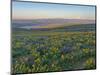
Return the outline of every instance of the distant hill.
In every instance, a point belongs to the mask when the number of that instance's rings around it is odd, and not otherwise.
[[[37,31],[36,32],[40,31],[44,31],[57,32],[77,32],[75,31],[79,32],[83,32],[94,31],[96,30],[96,25],[94,24],[80,24],[76,25],[66,26],[54,28],[38,28],[32,29],[34,28],[29,29],[19,28],[13,28],[14,31],[35,31],[33,32]]]
[[[57,32],[61,31],[59,32],[63,31],[62,32],[64,31],[67,32],[65,31],[70,32],[77,31],[84,32],[91,31],[95,31],[96,29],[96,25],[94,24],[77,24],[79,25],[66,26],[60,28],[56,28],[52,30]]]
[[[15,28],[19,28],[32,29],[33,28],[34,29],[43,28],[47,28],[60,27],[73,25],[80,24],[95,24],[95,20],[91,20],[81,19],[35,19],[33,20],[12,20],[12,27]]]

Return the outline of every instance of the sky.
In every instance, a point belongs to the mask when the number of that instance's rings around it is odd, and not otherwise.
[[[87,6],[75,5],[71,5],[65,4],[67,5],[61,4],[53,4],[43,3],[27,2],[14,2],[16,1],[12,2],[12,19],[42,19],[57,18],[72,19],[86,19],[95,20],[95,6]]]

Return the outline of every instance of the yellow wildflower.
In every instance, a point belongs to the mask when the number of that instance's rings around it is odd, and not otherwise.
[[[62,53],[61,57],[64,61],[64,55]]]
[[[84,48],[83,51],[85,53],[89,53],[89,48]]]

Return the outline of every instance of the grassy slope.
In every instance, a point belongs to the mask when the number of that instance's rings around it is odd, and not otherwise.
[[[28,30],[21,30],[15,31],[11,34],[13,35],[12,40],[12,44],[13,62],[13,73],[19,73],[36,72],[40,72],[57,71],[67,70],[84,69],[95,69],[95,32],[93,31],[84,32],[76,31],[72,32],[68,32],[64,30],[63,32],[61,31],[60,30],[60,29],[64,29],[65,27],[64,28],[60,28],[46,31]],[[27,61],[26,58],[29,59],[30,59],[31,56],[31,60]],[[40,37],[42,36],[47,36],[45,37]]]

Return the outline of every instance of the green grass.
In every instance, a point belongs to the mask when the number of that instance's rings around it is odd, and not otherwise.
[[[59,32],[43,31],[39,32],[41,31],[36,32],[34,31],[25,31],[27,32],[19,31],[20,32],[16,31],[18,32],[13,32],[12,37],[12,60],[13,64],[12,65],[12,69],[13,73],[18,73],[39,72],[57,71],[69,70],[84,69],[93,69],[97,68],[95,66],[96,63],[95,62],[96,59],[95,58],[96,55],[95,50],[95,32]]]

